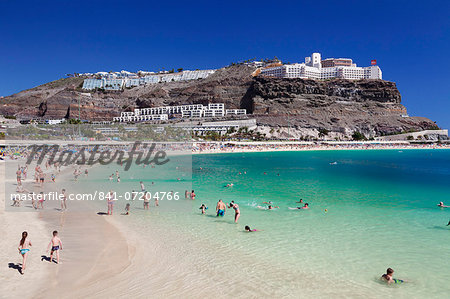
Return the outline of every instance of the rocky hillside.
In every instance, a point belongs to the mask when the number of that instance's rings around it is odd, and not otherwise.
[[[406,131],[437,128],[435,124],[427,118],[419,117],[401,117],[407,113],[405,108],[401,103],[401,96],[394,82],[375,80],[362,80],[358,81],[342,80],[319,81],[302,79],[284,79],[252,77],[254,69],[243,65],[222,68],[206,79],[191,81],[151,84],[117,92],[87,92],[80,89],[84,78],[68,78],[55,81],[0,99],[0,115],[14,115],[19,119],[42,118],[49,119],[64,118],[78,118],[79,112],[82,119],[93,120],[109,120],[123,111],[141,107],[148,107],[197,103],[206,104],[213,102],[225,102],[227,108],[244,108],[256,118],[261,129],[267,134],[277,132],[280,136],[288,129],[292,137],[316,136],[319,130],[328,130],[332,136],[338,137],[349,136],[355,131],[363,132],[367,136],[374,136]]]

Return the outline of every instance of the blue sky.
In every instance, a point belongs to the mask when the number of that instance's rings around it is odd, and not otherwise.
[[[368,66],[371,59],[376,59],[383,72],[384,79],[396,82],[410,115],[428,117],[444,128],[450,128],[450,1],[179,1],[12,1],[0,0],[0,96],[4,96],[63,77],[66,73],[103,71],[176,69],[217,68],[233,62],[253,57],[264,58],[277,56],[284,61],[294,62],[301,61],[315,51],[321,52],[323,57],[350,57],[360,66]]]

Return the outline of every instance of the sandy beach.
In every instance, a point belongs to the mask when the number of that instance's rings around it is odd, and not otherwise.
[[[71,211],[70,205],[87,204],[82,202],[69,202],[69,211],[59,212],[59,202],[47,202],[44,210],[34,210],[28,202],[22,205],[17,212],[11,211],[5,211],[5,184],[1,184],[2,189],[0,223],[2,227],[2,232],[0,261],[2,265],[9,265],[0,269],[0,276],[3,282],[0,287],[1,298],[12,298],[23,297],[32,298],[57,297],[64,293],[64,298],[86,298],[104,290],[109,278],[116,275],[129,265],[133,249],[113,225],[102,216],[97,215],[95,211]],[[58,230],[65,248],[61,251],[61,263],[58,265],[45,259],[48,255],[46,251],[53,230]],[[17,248],[22,231],[27,231],[32,244],[25,274],[21,276],[20,271],[22,257],[17,253]],[[45,183],[44,188],[45,192],[55,191],[61,188],[58,183]],[[69,177],[70,169],[66,169],[57,177],[61,179]],[[9,161],[1,164],[1,176],[5,178],[5,163],[14,163]],[[7,184],[17,184],[10,178],[5,180]],[[24,184],[27,189],[31,189],[32,181]]]

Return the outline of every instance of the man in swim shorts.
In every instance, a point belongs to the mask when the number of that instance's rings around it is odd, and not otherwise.
[[[224,215],[226,210],[226,206],[224,202],[220,199],[218,202],[216,207],[217,217],[219,216],[223,217]]]

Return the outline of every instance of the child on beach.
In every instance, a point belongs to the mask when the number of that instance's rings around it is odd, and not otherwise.
[[[209,209],[204,205],[206,204],[202,204],[200,208],[198,208],[202,210],[202,214],[205,214],[207,209]]]
[[[382,280],[389,284],[393,283],[397,284],[398,283],[402,283],[406,281],[399,279],[397,279],[393,278],[393,276],[394,270],[392,268],[388,268],[386,271],[386,274],[383,274],[381,277]]]
[[[125,213],[126,211],[125,215],[129,215],[130,207],[130,203],[127,203],[125,207]]]
[[[59,237],[58,238],[58,233],[57,231],[53,231],[53,236],[48,246],[47,251],[48,252],[51,245],[51,249],[49,262],[52,262],[53,260],[53,253],[56,252],[57,264],[59,264],[59,251],[62,250],[62,243]]]
[[[28,238],[28,234],[25,230],[22,234],[22,236],[18,249],[23,258],[22,266],[20,272],[23,275],[26,268],[26,263],[29,251],[30,251],[29,247],[33,246],[32,245]]]

